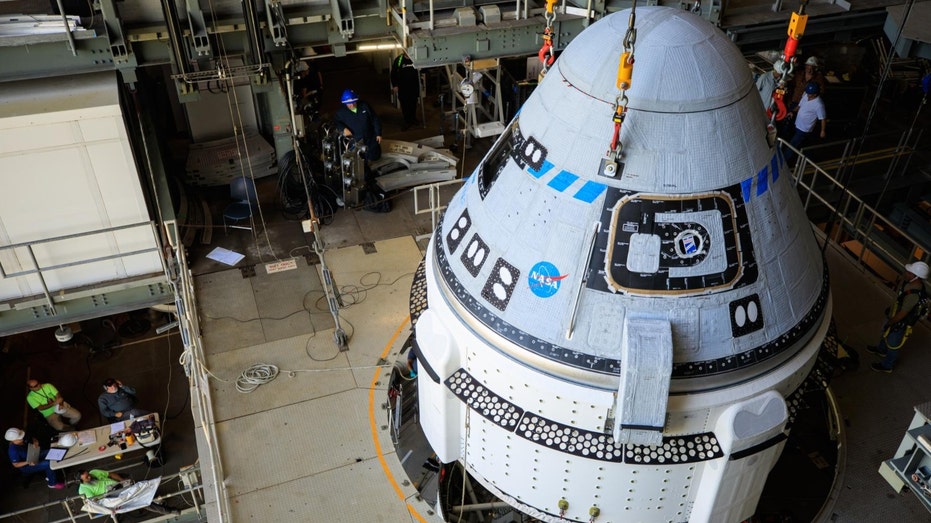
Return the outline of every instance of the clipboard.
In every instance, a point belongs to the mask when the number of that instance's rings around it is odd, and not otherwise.
[[[66,455],[69,449],[65,448],[51,448],[46,455],[46,459],[50,461],[59,461],[63,459]]]
[[[32,443],[27,444],[27,449],[26,462],[36,464],[41,461],[41,449]]]

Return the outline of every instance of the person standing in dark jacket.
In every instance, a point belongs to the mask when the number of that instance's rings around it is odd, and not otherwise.
[[[420,91],[419,74],[412,61],[406,54],[402,53],[392,62],[391,78],[392,89],[398,96],[404,120],[402,130],[406,130],[417,123],[416,112]]]
[[[342,107],[338,109],[334,117],[334,122],[343,136],[350,137],[357,141],[361,141],[367,148],[365,159],[370,162],[377,160],[381,157],[381,150],[382,132],[381,123],[377,115],[370,105],[360,100],[355,92],[350,89],[346,89],[341,96]]]
[[[108,378],[103,383],[104,392],[98,398],[98,406],[102,416],[110,422],[115,422],[129,419],[134,416],[143,416],[149,412],[135,407],[136,399],[136,390],[132,387],[123,385],[120,381],[113,378]]]

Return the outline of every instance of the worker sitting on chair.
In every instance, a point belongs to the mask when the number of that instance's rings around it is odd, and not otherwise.
[[[34,438],[28,438],[29,444],[24,430],[16,428],[9,428],[5,434],[5,438],[9,443],[8,454],[11,464],[23,474],[29,474],[41,472],[45,474],[48,486],[52,489],[61,489],[65,487],[64,483],[58,480],[57,473],[50,468],[50,463],[45,457],[48,451],[41,449],[38,441]],[[30,458],[29,446],[33,447],[35,457]]]

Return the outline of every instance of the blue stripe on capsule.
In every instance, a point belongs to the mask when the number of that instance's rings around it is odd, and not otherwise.
[[[741,182],[741,186],[743,198],[745,202],[749,202],[751,196],[752,178],[749,178]]]
[[[540,178],[555,166],[550,162],[545,160],[539,170],[536,170],[531,167],[527,169],[530,174],[536,178]]]
[[[765,165],[757,174],[757,183],[756,196],[760,196],[766,192],[768,188],[767,168]]]
[[[552,179],[547,185],[558,191],[562,192],[575,182],[579,177],[567,171],[563,170]]]
[[[606,190],[606,185],[591,181],[588,181],[575,193],[574,198],[588,203],[592,203],[597,198]]]

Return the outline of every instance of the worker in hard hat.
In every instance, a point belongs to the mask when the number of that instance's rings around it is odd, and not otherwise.
[[[826,112],[824,103],[820,96],[820,89],[817,83],[811,82],[805,86],[804,95],[797,107],[789,112],[795,116],[795,132],[789,143],[794,149],[785,150],[785,158],[787,162],[794,158],[796,149],[800,149],[809,135],[814,132],[820,121],[819,135],[822,139],[826,137]]]
[[[8,456],[12,466],[24,474],[44,473],[49,489],[61,489],[65,487],[64,483],[60,481],[55,471],[50,469],[50,462],[45,459],[49,449],[41,449],[38,440],[34,438],[28,438],[28,444],[26,433],[18,428],[9,428],[5,434],[5,438],[9,443]],[[34,449],[31,453],[30,446]]]
[[[756,84],[758,90],[761,97],[764,109],[769,109],[772,102],[772,96],[775,89],[782,77],[786,69],[784,60],[777,60],[773,65],[773,70],[761,74],[757,77]],[[788,95],[784,98],[788,101]]]
[[[351,89],[347,89],[342,93],[341,100],[342,106],[335,113],[334,120],[337,130],[347,137],[351,137],[356,141],[360,141],[367,147],[365,159],[369,161],[378,160],[381,156],[381,149],[382,131],[380,119],[369,104],[360,100],[357,94]]]
[[[923,317],[927,316],[931,305],[931,300],[925,288],[925,283],[930,273],[928,264],[922,261],[917,261],[905,265],[905,270],[898,282],[896,300],[892,306],[886,310],[886,316],[879,342],[877,346],[867,346],[867,351],[877,356],[882,357],[882,361],[872,364],[871,369],[878,372],[891,373],[899,355],[899,350],[904,344],[910,334],[915,323]]]
[[[821,61],[816,56],[811,56],[804,62],[803,71],[795,75],[791,98],[791,105],[797,105],[805,95],[804,91],[807,85],[812,82],[816,83],[819,88],[819,93],[824,94],[826,85],[823,74]]]
[[[321,74],[314,61],[299,61],[295,66],[296,77],[294,83],[294,95],[298,101],[297,106],[300,111],[309,116],[314,116],[319,109],[320,103],[320,99],[323,93],[323,79]]]

